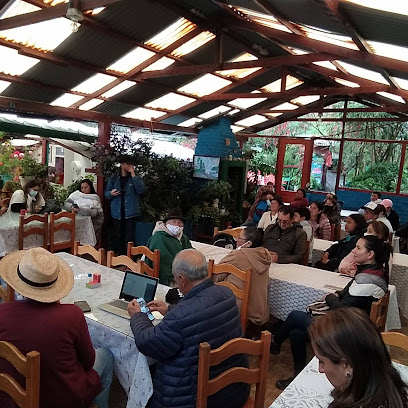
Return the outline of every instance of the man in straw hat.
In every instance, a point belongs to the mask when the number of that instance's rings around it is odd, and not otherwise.
[[[107,408],[113,367],[112,354],[106,348],[94,350],[83,313],[78,307],[72,304],[62,304],[58,301],[63,298],[71,291],[74,281],[73,272],[66,262],[42,248],[34,248],[9,254],[0,261],[0,275],[3,280],[25,298],[26,300],[0,304],[0,340],[11,342],[24,354],[34,350],[40,352],[40,408],[86,408],[94,401],[98,408]],[[23,384],[23,378],[4,360],[0,360],[0,372],[7,372]],[[18,407],[7,395],[0,392],[0,408]]]

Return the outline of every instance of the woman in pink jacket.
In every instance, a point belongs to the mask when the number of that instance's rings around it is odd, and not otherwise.
[[[330,240],[331,236],[331,228],[329,220],[325,214],[323,214],[323,204],[317,201],[315,201],[310,204],[310,209],[311,217],[309,221],[313,231],[313,237],[319,239]]]

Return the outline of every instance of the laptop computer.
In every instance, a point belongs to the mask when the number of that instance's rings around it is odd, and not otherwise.
[[[148,303],[154,299],[156,292],[159,279],[151,277],[147,275],[136,273],[130,270],[126,270],[121,289],[119,299],[115,299],[110,302],[100,305],[99,308],[110,313],[117,315],[124,318],[130,319],[127,310],[128,303],[133,299],[142,298]]]

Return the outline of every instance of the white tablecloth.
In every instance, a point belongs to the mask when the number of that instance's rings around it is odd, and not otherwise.
[[[325,374],[319,373],[318,368],[318,360],[315,356],[310,362],[288,387],[283,391],[270,407],[271,408],[327,408],[332,399],[330,395],[333,387],[327,379]],[[408,366],[402,365],[397,363],[393,363],[401,375],[402,379],[408,383]]]
[[[5,252],[8,253],[13,252],[18,250],[19,224],[19,213],[7,212],[4,215],[0,216],[0,234],[5,242]],[[91,218],[92,217],[76,215],[76,228],[75,239],[84,245],[87,244],[93,246],[96,244],[96,237]],[[43,241],[41,235],[30,235],[24,239],[24,248],[38,247],[43,245]],[[61,242],[69,239],[69,231],[62,230],[56,233],[56,241]]]
[[[153,392],[152,382],[147,359],[136,347],[134,337],[128,320],[99,309],[98,306],[119,296],[124,274],[123,272],[114,270],[66,253],[58,253],[57,255],[69,263],[75,274],[74,288],[67,297],[62,300],[63,303],[72,303],[79,300],[86,300],[91,308],[91,312],[85,314],[94,348],[103,347],[110,349],[115,358],[114,368],[121,384],[128,395],[127,408],[144,408]],[[88,273],[100,273],[102,285],[94,290],[86,288],[87,277]],[[155,298],[163,300],[168,288],[159,284]]]

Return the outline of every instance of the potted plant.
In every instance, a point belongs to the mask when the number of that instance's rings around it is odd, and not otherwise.
[[[2,141],[0,147],[0,187],[1,189],[6,181],[11,180],[15,178],[15,170],[18,166],[19,160],[18,155],[19,154],[15,152],[13,147],[9,141]]]
[[[33,156],[33,152],[31,150],[27,150],[23,152],[15,152],[18,156],[19,161],[18,164],[17,171],[19,175],[20,182],[24,189],[26,183],[32,180],[37,179],[45,179],[48,174],[48,167],[38,162]]]

